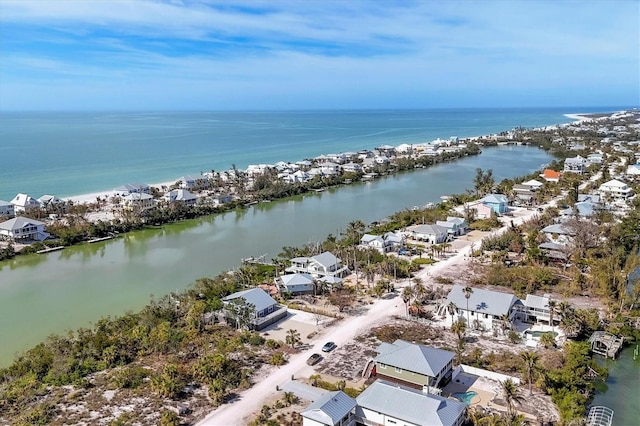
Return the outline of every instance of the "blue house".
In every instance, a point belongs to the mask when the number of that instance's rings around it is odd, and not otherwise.
[[[501,194],[489,194],[480,200],[482,203],[492,208],[496,214],[502,214],[508,212],[508,199],[505,195]]]

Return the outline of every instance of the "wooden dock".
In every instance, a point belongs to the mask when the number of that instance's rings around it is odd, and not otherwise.
[[[592,352],[603,356],[609,358],[615,359],[622,348],[624,342],[624,338],[619,337],[613,334],[602,331],[595,331],[589,339]]]

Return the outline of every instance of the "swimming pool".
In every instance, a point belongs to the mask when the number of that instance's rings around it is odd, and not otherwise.
[[[474,398],[478,397],[478,393],[474,391],[467,391],[469,392],[458,393],[454,393],[453,396],[462,402],[466,403],[467,405],[471,405]]]

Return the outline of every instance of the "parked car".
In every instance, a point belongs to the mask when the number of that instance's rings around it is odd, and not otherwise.
[[[319,354],[318,353],[314,353],[306,360],[307,364],[311,366],[315,365],[321,361],[323,357]]]
[[[329,352],[336,348],[337,346],[335,343],[330,341],[331,342],[327,342],[322,348],[322,351],[325,352]]]

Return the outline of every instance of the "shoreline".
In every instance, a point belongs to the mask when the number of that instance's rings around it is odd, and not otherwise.
[[[97,197],[105,198],[104,197],[110,198],[113,194],[113,189],[102,189],[99,190],[83,193],[61,196],[59,198],[66,201],[71,201],[76,204],[91,203],[95,202]],[[584,121],[593,120],[587,114],[599,114],[597,113],[571,113],[569,114],[562,114],[567,118],[573,120],[557,124],[554,126],[559,126]],[[490,133],[478,136],[461,137],[460,140],[473,141],[488,137],[493,134]],[[149,184],[149,186],[155,187],[168,186],[173,185],[176,181],[165,180],[161,182]],[[45,194],[51,194],[56,195],[56,192],[42,192]],[[131,180],[146,183],[143,179]],[[419,142],[422,143],[433,143],[435,140],[428,142]],[[131,182],[121,182],[120,185],[125,184]],[[285,162],[288,160],[280,160]],[[184,174],[190,174],[185,172],[184,172]],[[374,148],[369,148],[370,150]]]

